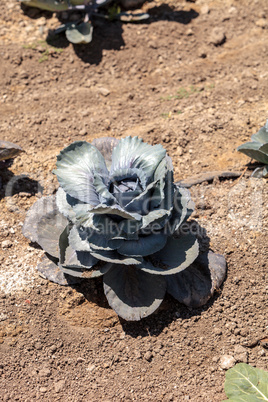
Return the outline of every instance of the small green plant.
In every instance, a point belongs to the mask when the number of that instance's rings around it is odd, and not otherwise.
[[[53,54],[59,54],[63,52],[63,49],[61,48],[56,48],[50,45],[45,41],[43,40],[39,40],[41,41],[34,42],[30,44],[23,45],[23,48],[28,49],[36,50],[40,52],[42,54],[41,55],[38,61],[41,63],[48,60],[49,58],[49,56],[53,56]]]
[[[161,100],[164,101],[169,101],[179,99],[187,98],[192,94],[201,92],[204,89],[202,88],[193,86],[192,84],[189,88],[186,88],[182,87],[178,89],[175,95],[169,95],[165,97],[161,97]]]
[[[266,166],[255,169],[252,175],[254,177],[268,177],[268,119],[265,125],[255,134],[253,134],[251,138],[251,142],[244,143],[237,148],[237,150],[245,154],[251,158],[266,165]]]
[[[225,392],[228,398],[228,402],[249,402],[268,401],[268,372],[251,366],[244,363],[240,363],[235,366],[227,371],[226,375],[226,379],[224,387]]]

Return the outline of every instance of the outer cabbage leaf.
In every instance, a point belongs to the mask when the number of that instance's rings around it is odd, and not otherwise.
[[[198,256],[199,248],[198,242],[194,235],[189,234],[187,235],[181,235],[178,237],[168,237],[165,247],[156,253],[150,256],[150,260],[142,261],[141,266],[136,266],[144,271],[153,274],[168,275],[172,275],[182,271],[192,264],[197,257]]]
[[[246,143],[241,145],[236,149],[239,151],[256,160],[262,163],[267,164],[268,164],[268,155],[261,151],[262,144],[258,142],[248,142]]]
[[[33,242],[37,242],[47,253],[57,258],[59,257],[59,239],[60,235],[67,225],[68,221],[59,211],[56,205],[55,196],[49,196],[47,197],[43,197],[34,203],[27,213],[25,221],[22,230],[23,234]]]
[[[180,302],[188,306],[197,307],[204,305],[211,297],[216,289],[218,289],[222,283],[226,274],[226,262],[224,257],[209,251],[208,253],[202,254],[187,268],[181,272],[167,277],[167,292]]]
[[[133,265],[138,265],[142,263],[142,257],[132,257],[124,256],[120,254],[115,250],[108,250],[94,249],[92,248],[91,254],[96,258],[101,260],[104,261],[116,264]]]
[[[94,178],[95,174],[99,174],[104,179],[108,180],[108,171],[102,154],[92,145],[86,142],[78,142],[73,143],[59,153],[57,160],[57,169],[55,170],[59,183],[65,192],[71,196],[83,202],[85,202],[93,206],[97,206],[99,203],[99,197],[94,186]]]
[[[41,277],[49,280],[60,285],[71,285],[76,284],[81,282],[80,278],[68,275],[63,273],[62,269],[60,269],[56,261],[49,258],[45,255],[40,259],[42,260],[37,264],[37,269]]]
[[[252,135],[251,138],[251,140],[255,142],[255,141],[261,143],[261,144],[265,144],[268,143],[268,121],[267,119],[265,126],[262,127],[257,133]]]
[[[128,321],[137,321],[153,313],[160,305],[165,295],[166,289],[166,283],[165,278],[157,275],[153,276],[137,269],[133,266],[129,267],[120,265],[114,265],[104,276],[103,280],[104,286],[104,291],[109,304],[119,316]]]
[[[167,235],[160,233],[139,237],[139,240],[130,240],[122,241],[122,245],[118,247],[117,251],[121,254],[127,256],[135,257],[146,256],[150,255],[162,249],[165,245],[167,241]]]

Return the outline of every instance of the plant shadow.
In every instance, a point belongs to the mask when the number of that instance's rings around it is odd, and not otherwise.
[[[10,199],[11,198],[17,195],[22,195],[28,197],[33,196],[40,192],[43,193],[43,188],[38,181],[32,179],[26,175],[22,174],[17,176],[13,172],[6,168],[0,170],[0,200],[6,197]]]
[[[188,307],[175,299],[169,294],[166,295],[162,303],[156,312],[140,321],[126,321],[119,317],[119,321],[123,331],[127,334],[134,338],[138,337],[157,336],[163,332],[173,322],[189,319],[195,317],[197,321],[203,312],[211,308],[213,304],[221,294],[221,285],[207,302],[203,305],[199,307]],[[103,293],[103,289],[102,278],[97,278],[94,280],[83,280],[80,284],[72,285],[75,290],[83,294],[86,300],[99,306],[105,308],[110,309],[107,301]],[[199,241],[201,253],[208,253],[210,240],[205,229],[200,227],[200,225],[195,221],[190,221],[189,226],[195,233]]]
[[[111,21],[94,15],[92,22],[94,29],[92,42],[85,45],[72,45],[77,56],[85,63],[98,65],[102,61],[103,50],[120,50],[125,44],[123,37],[123,27],[124,23],[118,20]],[[160,21],[174,21],[184,25],[188,24],[199,15],[193,8],[188,11],[174,11],[168,4],[164,3],[159,6],[154,6],[148,9],[149,19],[136,22],[134,24],[146,24],[146,25]],[[65,36],[64,32],[55,36],[51,30],[46,39],[48,44],[57,48],[67,48],[70,44]],[[35,19],[43,16],[47,19],[53,14],[49,12],[23,6],[24,13],[31,18]],[[67,21],[63,13],[58,13],[57,17],[61,23],[66,23]],[[75,15],[83,17],[81,13],[74,11]],[[69,21],[72,20],[72,11],[69,14]]]

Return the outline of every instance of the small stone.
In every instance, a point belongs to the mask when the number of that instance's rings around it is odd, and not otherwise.
[[[177,154],[175,155],[182,156],[183,155],[183,151],[182,147],[178,146],[175,152]]]
[[[226,40],[226,36],[224,31],[221,28],[217,27],[213,29],[210,36],[209,43],[214,44],[212,45],[218,46],[222,45]]]
[[[49,377],[51,374],[51,370],[48,368],[44,368],[39,371],[39,376],[42,377]]]
[[[144,355],[144,359],[148,361],[148,362],[151,361],[151,360],[153,356],[151,352],[149,351],[147,351]]]
[[[52,345],[50,348],[51,353],[55,353],[57,350],[57,346],[56,345]]]
[[[80,136],[86,136],[87,134],[87,130],[86,129],[82,129],[79,133]]]
[[[42,349],[42,343],[40,342],[36,342],[34,345],[35,349],[40,350]]]
[[[215,328],[214,331],[215,334],[218,335],[222,335],[222,330],[219,328]]]
[[[219,365],[221,369],[226,370],[230,369],[231,368],[235,365],[236,361],[234,357],[230,355],[222,355],[220,359]]]
[[[60,380],[56,382],[55,381],[54,386],[55,392],[57,393],[63,390],[66,384],[66,381],[64,380]]]
[[[203,50],[200,50],[198,53],[198,57],[205,59],[207,56],[207,52]]]
[[[91,366],[90,364],[87,368],[87,371],[91,371],[89,372],[95,371],[93,370],[97,367],[93,364]]]
[[[268,20],[263,18],[258,19],[255,23],[256,25],[257,26],[263,28],[263,29],[268,28]]]
[[[78,357],[77,359],[77,363],[80,363],[85,362],[85,359],[81,357]]]
[[[103,367],[105,368],[109,368],[110,366],[110,364],[106,362],[107,363],[104,363]]]
[[[110,90],[109,90],[106,88],[101,87],[101,88],[98,89],[98,93],[103,96],[106,97],[110,94]]]
[[[200,10],[200,13],[203,15],[209,14],[210,12],[209,6],[207,5],[203,5]]]
[[[41,393],[46,393],[47,392],[47,388],[45,387],[41,387],[40,390]]]
[[[12,242],[9,240],[3,240],[1,244],[3,249],[9,248],[12,247]]]
[[[135,350],[134,353],[136,359],[140,359],[142,357],[140,351],[139,350]]]

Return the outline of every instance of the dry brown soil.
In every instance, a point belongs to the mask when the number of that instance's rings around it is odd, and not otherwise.
[[[96,20],[93,41],[90,45],[72,46],[63,36],[47,45],[45,41],[48,30],[60,24],[54,14],[33,11],[24,13],[14,0],[0,2],[0,14],[0,110],[1,116],[0,139],[19,143],[26,152],[20,155],[8,171],[1,171],[3,187],[0,193],[0,401],[189,401],[221,401],[225,398],[224,385],[225,371],[221,368],[220,357],[227,355],[267,370],[268,353],[264,339],[267,326],[267,180],[250,178],[249,168],[240,180],[217,180],[192,187],[191,192],[197,208],[193,216],[206,230],[213,250],[225,255],[228,263],[227,278],[211,301],[203,308],[189,309],[167,297],[158,312],[138,323],[128,323],[120,320],[107,304],[102,289],[101,281],[89,281],[73,288],[60,287],[39,277],[35,268],[43,252],[29,244],[20,231],[27,210],[41,194],[50,194],[58,187],[52,172],[58,152],[73,140],[91,140],[96,137],[138,135],[151,144],[162,143],[173,158],[176,180],[213,170],[233,170],[243,172],[250,159],[236,151],[236,147],[246,140],[264,124],[268,116],[268,0],[185,0],[148,1],[142,8],[151,14],[150,22],[141,24],[125,24]]]

